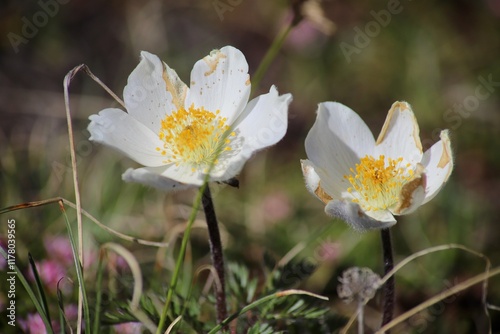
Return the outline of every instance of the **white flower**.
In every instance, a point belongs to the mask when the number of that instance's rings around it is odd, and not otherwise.
[[[419,128],[411,107],[406,102],[397,102],[392,105],[380,134],[376,142],[368,127],[356,113],[340,103],[326,102],[319,104],[317,118],[306,139],[305,146],[308,159],[301,162],[307,189],[315,196],[326,204],[325,210],[328,215],[341,218],[357,230],[386,228],[397,223],[393,215],[402,215],[410,213],[433,198],[443,186],[450,176],[453,166],[452,154],[447,130],[441,131],[440,140],[424,153],[419,136]]]
[[[280,95],[273,85],[269,92],[248,102],[251,88],[247,63],[243,54],[235,47],[227,46],[219,50],[215,50],[209,55],[195,63],[191,75],[189,88],[180,80],[175,71],[154,55],[143,51],[140,62],[130,75],[123,94],[127,113],[120,109],[109,108],[89,117],[91,121],[88,127],[91,135],[90,140],[107,145],[121,152],[145,167],[127,170],[122,176],[125,181],[141,183],[165,190],[177,189],[201,185],[213,161],[214,165],[210,172],[210,181],[225,181],[238,174],[249,157],[256,151],[276,143],[284,136],[287,126],[287,108],[292,99],[290,94]]]

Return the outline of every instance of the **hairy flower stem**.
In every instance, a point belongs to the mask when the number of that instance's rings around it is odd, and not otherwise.
[[[391,321],[393,317],[393,313],[395,298],[395,285],[394,276],[391,276],[386,282],[384,286],[384,296],[383,313],[382,326],[383,326]],[[384,276],[393,269],[394,265],[392,246],[391,237],[391,233],[389,228],[381,230],[381,235],[383,252],[384,266]]]
[[[364,303],[360,302],[358,302],[358,314],[357,318],[358,326],[358,334],[364,334]]]
[[[221,240],[216,216],[211,194],[208,184],[204,190],[202,200],[204,210],[208,229],[212,262],[218,277],[219,284],[216,284],[217,319],[219,323],[226,319],[227,315],[225,288],[225,276],[224,263]]]

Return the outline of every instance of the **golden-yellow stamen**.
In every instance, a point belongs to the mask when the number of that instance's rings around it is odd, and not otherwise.
[[[384,155],[380,155],[377,159],[372,156],[368,155],[360,159],[360,163],[356,164],[355,169],[351,168],[351,175],[345,175],[344,178],[348,180],[352,186],[347,189],[353,196],[353,202],[358,203],[365,211],[372,210],[385,210],[395,206],[398,202],[401,196],[401,191],[404,185],[413,179],[414,172],[409,163],[404,164],[402,157],[396,159],[388,158],[386,159]]]
[[[214,113],[206,110],[202,107],[196,109],[193,104],[188,110],[182,108],[165,117],[161,122],[161,127],[158,135],[164,146],[155,148],[165,157],[165,163],[188,164],[194,169],[198,167],[207,167],[213,162],[217,163],[217,158],[222,152],[231,150],[231,139],[235,136],[235,132],[228,133],[230,126],[226,124],[227,119],[219,116],[220,112],[218,110]]]

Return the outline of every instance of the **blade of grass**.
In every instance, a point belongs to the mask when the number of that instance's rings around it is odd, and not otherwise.
[[[45,312],[45,316],[46,316],[50,324],[52,324],[51,317],[50,319],[49,309],[42,282],[41,281],[36,265],[36,264],[31,254],[32,253],[28,253],[28,257],[30,265],[31,268],[33,273],[36,285],[38,295],[41,302],[41,304]]]
[[[69,86],[71,81],[74,76],[83,66],[79,65],[68,72],[63,81],[65,107],[68,133],[73,181],[76,205],[77,207],[77,215],[78,255],[78,262],[83,266],[84,261],[83,254],[83,231],[81,209],[81,202],[78,179],[76,155],[73,132],[72,121],[69,102]],[[84,297],[83,285],[81,285],[78,294],[78,319],[77,334],[80,334],[82,330],[82,306]],[[80,269],[79,279],[80,283],[83,283],[83,274]],[[88,311],[86,314],[89,317]],[[90,330],[90,327],[86,327]]]
[[[445,244],[424,249],[409,256],[395,265],[393,269],[386,274],[380,281],[380,285],[382,285],[392,276],[404,266],[417,258],[436,252],[447,250],[457,249],[462,250],[476,256],[484,259],[486,263],[486,272],[490,269],[491,265],[490,260],[483,254],[479,252],[473,250],[465,246],[458,244]]]
[[[164,334],[168,334],[172,331],[174,326],[182,319],[182,316],[178,316],[169,326],[167,329]]]
[[[170,245],[168,243],[158,242],[151,241],[130,236],[114,230],[98,221],[98,220],[85,210],[81,207],[81,213],[88,218],[95,224],[102,229],[124,240],[136,243],[143,245],[164,248],[168,247]],[[62,197],[53,198],[44,200],[28,202],[7,207],[0,210],[0,214],[4,213],[23,209],[36,207],[49,204],[58,203],[61,201],[66,205],[72,208],[76,209],[78,207],[74,203]]]
[[[83,309],[85,316],[85,328],[88,328],[89,333],[91,333],[91,325],[89,307],[85,286],[82,269],[82,264],[79,259],[77,251],[77,247],[75,243],[71,225],[68,218],[62,201],[60,201],[59,204],[67,227],[68,233],[69,238],[72,249],[73,257],[79,285],[79,296],[81,293],[82,299],[82,303]],[[81,327],[83,316],[83,314],[81,319],[79,315],[79,320],[77,326],[77,333],[81,333]]]
[[[60,334],[66,334],[66,330],[65,329],[68,324],[64,315],[64,311],[60,309],[59,310],[59,322],[61,325],[60,330]]]
[[[102,249],[99,254],[99,258],[98,262],[96,282],[96,300],[95,311],[93,331],[95,333],[99,333],[100,323],[100,318],[102,298],[102,282],[104,270],[103,262],[104,253]]]
[[[65,334],[65,328],[67,324],[67,321],[66,323],[64,315],[64,311],[59,305],[59,316],[60,330],[60,334]]]
[[[58,281],[57,286],[57,297],[59,309],[59,319],[61,326],[60,334],[65,334],[66,332],[66,326],[68,326],[71,334],[73,333],[72,329],[68,320],[65,314],[64,307],[64,301],[62,293],[59,287],[60,282],[65,278],[62,278]]]
[[[34,292],[31,288],[18,266],[14,264],[15,273],[17,277],[27,292],[35,307],[38,313],[39,313],[47,331],[47,333],[52,334],[54,333],[50,323],[46,316],[42,305],[41,305]],[[4,249],[0,246],[0,252],[7,262],[8,256]]]

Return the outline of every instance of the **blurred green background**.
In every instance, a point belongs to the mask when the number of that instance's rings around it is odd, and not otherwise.
[[[392,230],[396,261],[432,245],[460,243],[486,255],[495,266],[500,263],[500,201],[500,0],[398,1],[332,0],[308,4],[304,19],[295,27],[256,91],[262,93],[275,83],[281,93],[293,93],[287,136],[279,144],[251,158],[240,176],[240,189],[215,186],[215,202],[224,233],[227,258],[258,269],[265,251],[278,260],[300,242],[306,243],[298,256],[319,265],[318,271],[301,286],[330,297],[333,311],[350,316],[354,308],[339,302],[335,291],[339,274],[349,266],[367,266],[380,273],[382,269],[380,237],[377,232],[360,234],[323,214],[323,205],[308,193],[303,184],[299,160],[306,158],[303,142],[314,121],[317,103],[324,101],[339,101],[359,113],[377,136],[392,102],[403,99],[411,104],[419,123],[425,149],[437,140],[440,129],[450,129],[456,166],[449,182],[435,199],[410,216],[400,217]],[[120,97],[130,71],[137,65],[141,49],[157,54],[187,82],[193,64],[214,49],[231,44],[245,53],[252,75],[277,34],[292,16],[290,1],[239,0],[179,1],[85,1],[81,0],[25,1],[3,0],[0,5],[0,207],[60,196],[74,201],[62,84],[66,72],[83,62]],[[174,225],[187,219],[194,193],[189,191],[167,195],[140,185],[122,183],[121,173],[136,164],[111,150],[88,142],[87,117],[115,103],[91,78],[79,73],[70,86],[71,104],[83,207],[105,224],[130,235],[152,240],[168,239]],[[414,262],[397,275],[397,313],[402,313],[444,289],[484,270],[484,260],[458,251],[446,251]],[[481,288],[478,284],[398,327],[400,332],[431,333],[485,333],[487,320],[481,301]],[[0,239],[5,239],[7,218],[16,218],[18,259],[26,263],[27,252],[43,254],[42,237],[66,232],[58,206],[54,205],[3,214],[0,226]],[[118,240],[86,221],[90,247],[108,240]],[[490,280],[488,302],[500,306],[500,279]],[[194,233],[201,263],[206,263],[207,242],[203,231]],[[367,323],[377,327],[379,299],[369,305]],[[133,246],[138,257],[151,262],[151,248]],[[500,332],[500,313],[491,310],[493,332]]]

